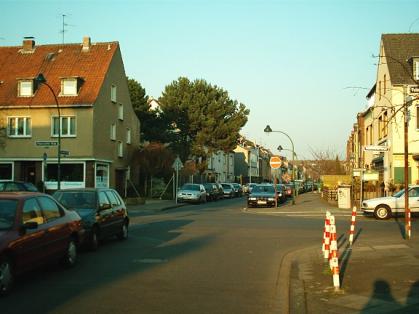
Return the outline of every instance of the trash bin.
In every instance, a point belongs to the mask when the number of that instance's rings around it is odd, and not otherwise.
[[[350,209],[351,207],[351,186],[349,185],[342,185],[338,186],[338,208],[346,209]]]

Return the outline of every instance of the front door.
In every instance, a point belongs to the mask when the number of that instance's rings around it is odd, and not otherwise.
[[[23,181],[28,182],[30,182],[36,185],[36,171],[35,162],[23,162],[22,165],[22,177]]]
[[[117,169],[115,172],[115,189],[120,195],[124,197],[126,196],[125,193],[126,175],[126,170],[124,169]]]

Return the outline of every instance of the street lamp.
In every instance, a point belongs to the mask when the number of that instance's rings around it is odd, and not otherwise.
[[[42,73],[39,73],[35,80],[38,83],[47,86],[51,93],[53,94],[57,109],[58,113],[58,142],[57,163],[57,190],[60,190],[61,186],[61,118],[60,109],[57,97],[54,91],[50,85],[48,84],[46,79]]]
[[[269,125],[267,125],[264,130],[264,132],[269,133],[273,132],[280,133],[284,135],[290,140],[292,149],[292,162],[293,166],[292,171],[293,191],[292,204],[295,205],[295,192],[296,188],[295,184],[294,165],[295,158],[294,160],[295,155],[294,144],[292,140],[288,134],[282,131],[273,131]]]

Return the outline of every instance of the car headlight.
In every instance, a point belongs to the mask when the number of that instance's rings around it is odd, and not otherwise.
[[[256,197],[249,197],[249,200],[256,200]]]
[[[276,199],[272,197],[271,197],[267,199],[270,201],[274,201]]]

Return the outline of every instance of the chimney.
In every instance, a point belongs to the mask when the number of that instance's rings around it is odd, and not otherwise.
[[[23,51],[26,52],[31,52],[33,51],[35,46],[35,42],[34,37],[24,37],[23,44]]]
[[[91,44],[91,38],[87,36],[85,36],[84,38],[83,36],[82,51],[89,51]]]

